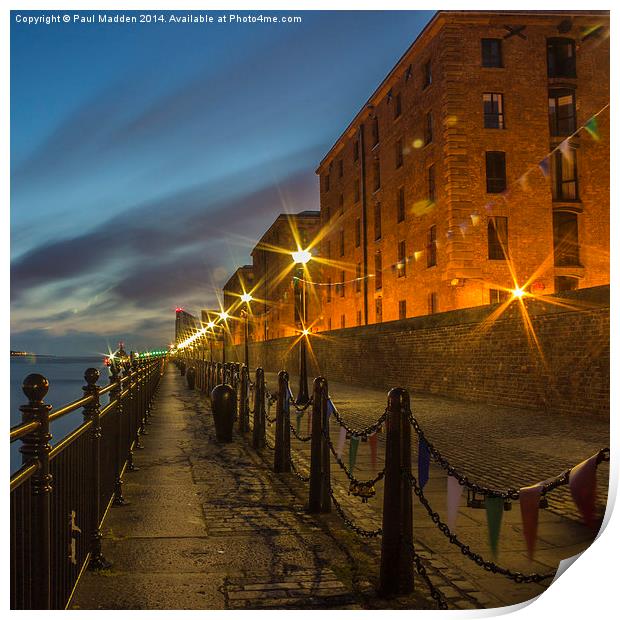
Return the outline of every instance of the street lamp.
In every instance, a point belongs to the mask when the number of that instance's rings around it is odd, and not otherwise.
[[[249,318],[250,304],[253,299],[252,294],[245,292],[241,296],[241,301],[246,304],[245,312],[244,331],[244,343],[245,365],[249,373],[249,350],[248,346],[249,334]]]
[[[218,316],[224,323],[222,330],[222,364],[226,364],[226,322],[230,315],[229,315],[227,311],[221,311]]]
[[[309,400],[308,387],[307,368],[306,341],[310,330],[306,329],[307,319],[306,292],[304,274],[304,266],[311,260],[312,256],[311,251],[299,249],[291,253],[293,261],[298,266],[297,271],[297,280],[301,288],[301,308],[299,308],[299,298],[295,293],[295,307],[296,313],[300,318],[302,330],[302,335],[300,341],[300,372],[298,397],[297,395],[297,405],[305,405]]]

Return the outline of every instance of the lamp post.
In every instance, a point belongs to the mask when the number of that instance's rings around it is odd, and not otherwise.
[[[215,336],[215,332],[214,330],[215,326],[215,322],[210,320],[207,324],[207,328],[211,331],[212,336],[209,340],[210,350],[210,362],[214,363],[213,354],[213,343]]]
[[[242,302],[246,304],[245,312],[244,331],[244,345],[245,365],[249,373],[249,349],[248,345],[249,335],[249,320],[250,304],[253,299],[252,295],[250,293],[244,292],[241,297]]]
[[[299,389],[297,399],[297,405],[305,405],[309,400],[307,370],[307,357],[306,350],[309,331],[306,326],[307,320],[306,289],[304,276],[304,266],[311,260],[312,256],[308,250],[298,250],[291,253],[294,263],[298,265],[297,272],[297,280],[301,288],[301,300],[295,295],[295,307],[297,316],[299,316],[302,330],[300,342],[300,364]],[[301,308],[298,306],[301,301]]]
[[[222,330],[222,364],[226,364],[226,336],[227,326],[226,322],[229,317],[228,311],[223,311],[219,313],[219,318],[223,321]]]

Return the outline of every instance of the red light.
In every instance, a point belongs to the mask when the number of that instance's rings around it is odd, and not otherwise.
[[[176,307],[176,313],[182,312],[183,310],[183,308],[181,307]]]

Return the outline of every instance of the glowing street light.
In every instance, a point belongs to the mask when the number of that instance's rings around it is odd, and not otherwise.
[[[250,304],[253,299],[252,295],[248,292],[244,292],[241,296],[241,301],[245,303],[247,307],[245,310],[244,333],[244,347],[245,365],[249,372],[249,349],[248,345],[249,335],[249,316]]]
[[[252,295],[250,293],[244,292],[241,296],[241,301],[247,304],[254,300],[253,299]]]
[[[525,291],[521,288],[517,287],[511,291],[514,298],[521,298],[525,295]]]
[[[304,265],[308,263],[312,259],[312,255],[310,251],[306,250],[301,250],[301,249],[291,253],[294,263]]]
[[[228,312],[227,311],[223,311],[219,313],[219,318],[224,321],[226,321],[230,316]]]

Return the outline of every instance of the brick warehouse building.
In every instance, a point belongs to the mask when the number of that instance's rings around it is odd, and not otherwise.
[[[252,304],[252,340],[267,340],[294,335],[300,328],[299,318],[296,314],[296,294],[299,302],[301,287],[296,287],[293,279],[297,271],[291,268],[292,264],[291,252],[312,245],[320,227],[320,211],[304,211],[297,214],[280,214],[262,237],[252,251],[254,287],[252,293],[254,300]],[[307,299],[307,316],[311,321],[319,312],[317,298],[310,294]],[[312,260],[308,266],[311,274],[315,273],[315,268]],[[237,338],[234,343],[238,345],[241,341]]]
[[[321,242],[322,270],[322,306],[320,329],[334,329],[499,302],[514,288],[524,286],[542,294],[609,283],[609,109],[609,14],[605,12],[512,12],[444,11],[439,11],[362,108],[319,165],[321,224],[327,231]],[[596,130],[574,132],[598,112]]]

